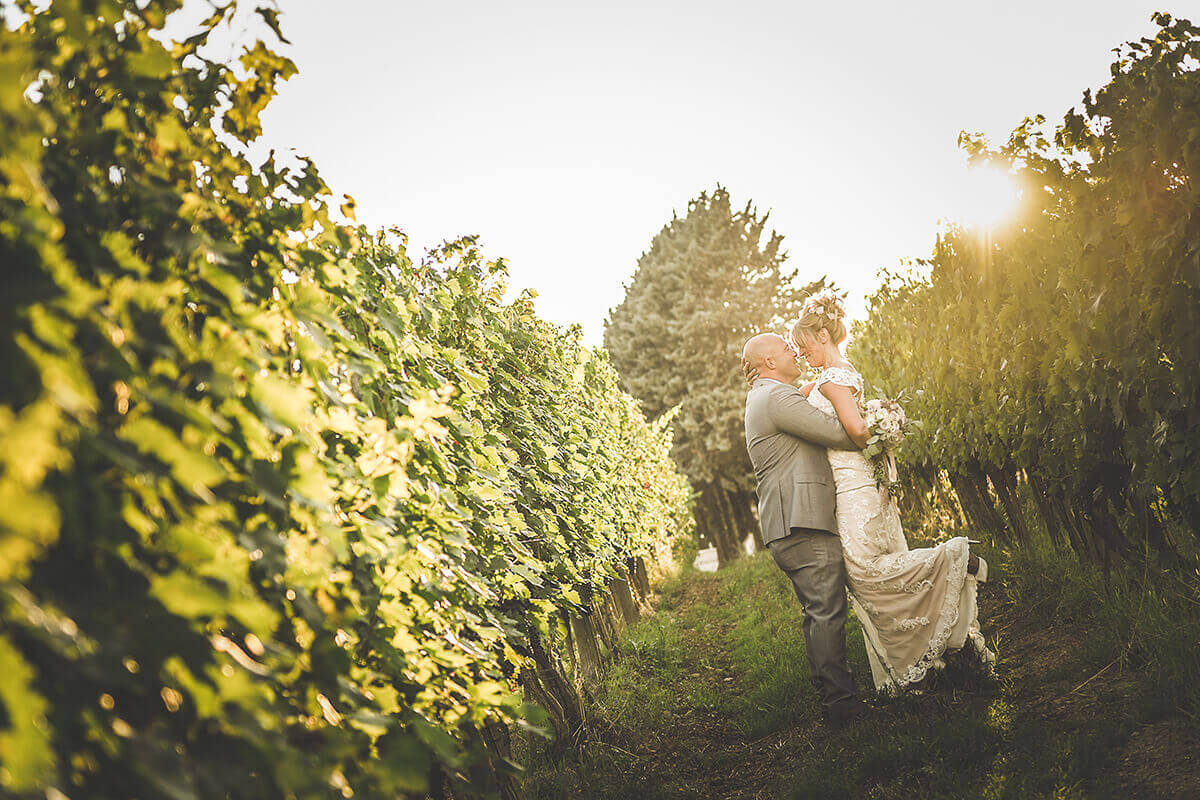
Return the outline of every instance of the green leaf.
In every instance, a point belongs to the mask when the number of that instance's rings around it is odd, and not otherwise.
[[[0,728],[0,762],[5,766],[0,771],[0,786],[10,792],[27,792],[46,785],[55,764],[54,752],[51,745],[53,732],[46,717],[49,707],[45,699],[33,689],[34,672],[4,635],[0,635],[0,674],[5,677],[0,683],[0,707],[4,708],[5,726]]]

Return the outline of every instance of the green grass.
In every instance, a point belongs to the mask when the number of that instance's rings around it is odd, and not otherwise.
[[[877,700],[881,709],[874,719],[835,732],[822,726],[807,672],[799,602],[767,553],[742,560],[713,575],[687,571],[663,588],[657,613],[632,627],[622,641],[620,657],[594,692],[593,729],[581,751],[556,764],[534,755],[522,795],[531,798],[879,798],[1098,799],[1137,796],[1117,767],[1133,732],[1169,718],[1198,738],[1200,618],[1192,597],[1149,569],[1113,571],[1109,578],[1042,543],[1018,551],[987,553],[997,575],[982,601],[984,632],[1000,651],[1000,679],[987,680],[968,664],[953,664],[926,695]],[[867,695],[870,674],[860,632],[852,617],[848,632],[851,667]]]
[[[1051,620],[1060,625],[1073,627],[1078,665],[1102,668],[1111,664],[1120,671],[1141,676],[1139,700],[1147,711],[1180,711],[1195,723],[1200,712],[1200,571],[1197,566],[1162,568],[1148,557],[1139,564],[1114,567],[1107,577],[1095,567],[1058,553],[1043,539],[1003,554],[1005,568],[1002,576],[1004,595],[1014,612],[1028,621]],[[1072,662],[1065,662],[1058,669],[1070,669]]]

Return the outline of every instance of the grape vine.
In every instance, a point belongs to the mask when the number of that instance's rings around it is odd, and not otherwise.
[[[505,304],[503,266],[485,261],[471,238],[448,244],[425,263],[413,264],[398,233],[376,234],[335,221],[335,202],[311,162],[295,168],[250,163],[238,152],[261,131],[258,116],[294,66],[261,41],[244,50],[236,69],[204,55],[212,32],[248,12],[279,33],[274,8],[219,5],[194,36],[167,49],[153,36],[180,2],[63,2],[6,4],[0,31],[0,256],[5,282],[0,332],[0,675],[0,792],[19,795],[217,797],[424,796],[448,783],[502,784],[507,767],[494,732],[528,716],[520,687],[545,698],[545,648],[564,614],[587,615],[636,558],[656,553],[691,524],[687,485],[671,464],[669,421],[647,424],[636,402],[619,390],[607,356],[535,317],[528,295]]]
[[[1010,166],[1024,185],[1024,207],[1015,221],[990,233],[960,227],[949,231],[920,271],[890,278],[872,298],[870,319],[857,329],[852,357],[882,390],[926,389],[909,411],[926,422],[926,433],[905,445],[905,468],[933,491],[939,475],[947,475],[970,522],[1006,541],[1020,539],[1039,524],[1080,552],[1103,559],[1144,550],[1180,554],[1182,530],[1200,530],[1200,258],[1200,29],[1184,20],[1157,13],[1158,34],[1121,48],[1109,82],[1048,133],[1041,118],[1027,119],[1003,146],[991,149],[978,137],[963,138],[971,158]]]

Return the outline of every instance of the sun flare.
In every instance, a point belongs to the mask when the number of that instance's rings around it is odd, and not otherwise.
[[[1005,170],[992,167],[977,167],[969,170],[958,216],[965,223],[975,226],[991,226],[1001,222],[1012,214],[1020,197],[1020,189],[1014,176]]]

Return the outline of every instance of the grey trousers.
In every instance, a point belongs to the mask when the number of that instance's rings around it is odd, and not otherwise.
[[[810,677],[824,708],[830,709],[855,700],[854,682],[847,665],[845,626],[847,615],[846,575],[841,544],[838,536],[826,531],[794,527],[789,535],[768,543],[768,548],[777,564],[790,579],[796,594],[803,606],[803,630],[810,670]]]

